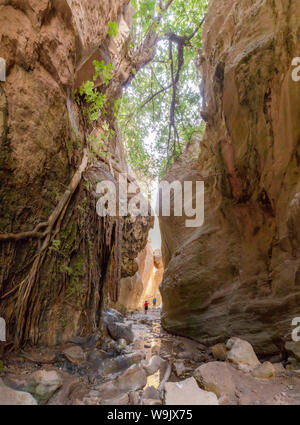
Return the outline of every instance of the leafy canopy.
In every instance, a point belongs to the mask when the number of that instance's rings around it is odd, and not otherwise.
[[[134,10],[131,48],[133,53],[138,50],[152,30],[156,35],[154,58],[137,72],[134,68],[132,72],[135,77],[132,82],[124,91],[119,112],[119,120],[126,143],[128,161],[134,170],[141,172],[146,176],[153,177],[164,174],[168,168],[182,153],[186,144],[190,142],[193,134],[201,132],[204,127],[200,117],[200,104],[199,77],[196,65],[196,61],[202,46],[202,29],[201,25],[206,12],[208,0],[146,0],[131,0]],[[161,6],[166,7],[163,11]]]

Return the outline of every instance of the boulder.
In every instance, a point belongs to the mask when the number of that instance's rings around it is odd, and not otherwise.
[[[149,386],[143,391],[142,398],[143,399],[149,399],[156,400],[160,400],[160,392],[153,386]]]
[[[212,392],[208,392],[203,390],[199,388],[195,379],[192,377],[180,382],[167,382],[165,386],[165,404],[168,405],[218,405],[218,400],[216,395]]]
[[[38,404],[31,394],[27,393],[28,392],[18,391],[14,390],[4,385],[4,384],[0,377],[0,405],[36,405]]]
[[[219,397],[226,395],[230,396],[234,395],[236,387],[235,386],[230,369],[230,367],[227,363],[214,361],[216,362],[210,362],[202,365],[195,370],[194,376],[201,387],[207,391],[210,391],[214,393]]]
[[[162,401],[161,400],[153,399],[143,399],[142,401],[142,405],[162,405]]]
[[[211,347],[211,351],[215,360],[226,361],[227,357],[227,349],[225,344],[223,344],[219,343]]]
[[[269,362],[267,361],[262,364],[261,364],[256,367],[255,368],[252,373],[255,378],[267,379],[275,376],[275,370],[274,366]]]
[[[61,375],[57,372],[53,370],[53,371],[40,370],[33,373],[29,378],[28,383],[26,387],[27,391],[31,393],[39,402],[43,404],[47,402],[54,393],[62,386],[63,382]]]
[[[259,365],[259,361],[253,349],[252,345],[248,342],[238,338],[234,337],[227,340],[226,346],[229,351],[227,353],[227,360],[233,363],[239,365],[242,369],[244,365],[245,366],[253,368]]]
[[[112,381],[107,382],[101,385],[97,389],[99,390],[100,396],[103,400],[109,400],[115,398],[120,395],[126,393],[139,390],[144,388],[147,383],[147,378],[146,374],[144,370],[140,365],[134,365],[129,368],[122,374]]]
[[[287,343],[286,341],[285,347],[286,351],[290,354],[296,358],[296,360],[300,361],[300,341],[296,342],[292,341],[288,341]]]
[[[128,405],[129,403],[129,398],[128,394],[122,394],[117,397],[110,400],[102,400],[101,404],[104,405]]]
[[[81,347],[84,349],[88,349],[95,348],[96,345],[98,340],[99,340],[99,335],[98,333],[94,333],[85,337],[75,336],[74,336],[69,339],[69,341],[77,345],[83,346]]]
[[[110,308],[103,310],[103,320],[106,325],[110,323],[114,323],[116,322],[123,323],[124,321],[123,315],[116,310],[111,308]]]
[[[164,360],[160,357],[156,355],[154,355],[146,362],[145,363],[143,366],[147,374],[147,375],[151,375],[158,371],[160,368],[162,366],[166,364],[166,361]]]
[[[180,377],[184,375],[184,374],[187,370],[187,368],[186,368],[183,360],[179,361],[174,362],[173,367],[175,373],[177,377]]]
[[[140,396],[138,391],[133,391],[129,393],[129,404],[132,405],[140,405]]]
[[[127,325],[123,323],[117,322],[112,322],[107,324],[107,326],[109,333],[114,340],[124,339],[128,345],[129,344],[132,343],[134,339],[134,335],[130,325]]]
[[[64,356],[72,363],[76,365],[78,365],[83,362],[85,361],[85,354],[83,350],[80,346],[76,345],[77,346],[71,346],[67,348],[63,351]]]
[[[122,355],[117,357],[105,359],[101,366],[100,366],[98,370],[104,375],[112,374],[121,372],[135,364],[138,364],[144,358],[145,354],[141,352],[135,352],[130,354]]]

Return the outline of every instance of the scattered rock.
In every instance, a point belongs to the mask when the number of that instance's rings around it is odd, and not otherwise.
[[[156,400],[160,400],[160,392],[153,386],[148,386],[144,391],[142,395],[142,399],[149,399]]]
[[[5,386],[1,378],[0,379],[0,405],[36,405],[38,404],[31,394],[21,391],[17,391]]]
[[[220,397],[218,401],[219,401],[219,405],[227,405],[231,404],[231,402],[228,396],[226,395],[224,395]]]
[[[124,338],[120,338],[117,342],[118,346],[124,348],[126,348],[127,343],[125,339]]]
[[[275,369],[272,363],[271,363],[267,361],[262,364],[258,365],[253,371],[253,376],[257,378],[266,379],[271,378],[275,376]]]
[[[27,391],[31,393],[40,403],[46,403],[55,392],[62,386],[63,382],[61,375],[57,372],[53,370],[53,371],[40,370],[33,373],[30,377],[27,386]]]
[[[134,391],[129,393],[129,404],[132,405],[139,405],[140,403],[140,398],[139,393],[138,391]]]
[[[211,351],[215,360],[226,361],[227,357],[227,349],[225,344],[223,344],[219,343],[211,347]]]
[[[113,399],[109,400],[102,400],[101,404],[106,405],[128,405],[129,403],[129,398],[128,394],[123,394]]]
[[[162,365],[163,366],[167,362],[160,357],[156,355],[152,356],[147,363],[146,361],[145,364],[143,366],[147,374],[147,375],[151,375],[158,371]]]
[[[185,351],[182,352],[177,355],[177,358],[181,359],[192,360],[194,359],[194,357],[193,353]]]
[[[243,366],[247,366],[253,368],[259,365],[259,361],[250,343],[244,340],[234,337],[228,340],[226,346],[228,349],[227,356],[227,360],[237,365],[242,369],[243,369]],[[246,371],[245,367],[244,371]]]
[[[82,346],[83,349],[90,349],[96,347],[97,342],[99,339],[99,334],[97,333],[96,333],[83,337],[75,336],[70,338],[70,342]]]
[[[214,393],[205,391],[199,388],[195,379],[192,377],[180,382],[167,382],[165,386],[165,404],[168,405],[218,405],[218,399]]]
[[[109,323],[113,323],[117,322],[122,323],[124,322],[124,318],[121,313],[120,314],[117,310],[110,308],[103,310],[103,321],[107,326]]]
[[[134,365],[129,368],[122,374],[112,381],[110,381],[98,387],[100,395],[103,400],[109,400],[116,397],[118,395],[138,390],[144,388],[147,382],[147,378],[146,374],[144,370],[140,365]]]
[[[187,368],[185,366],[183,359],[182,361],[178,361],[174,362],[173,367],[175,373],[177,377],[182,377],[187,370]]]
[[[116,322],[112,322],[107,324],[107,326],[109,333],[114,340],[125,339],[127,344],[128,344],[132,343],[134,339],[134,335],[130,325],[127,325],[123,323]]]
[[[273,365],[275,372],[275,376],[282,376],[286,374],[286,371],[282,363],[277,363],[273,364]]]
[[[75,398],[77,398],[79,393],[85,394],[86,391],[83,386],[78,377],[66,377],[63,381],[62,387],[51,397],[47,403],[47,405],[68,405],[72,404],[72,399],[75,394]]]
[[[162,405],[162,401],[161,400],[153,399],[143,399],[142,401],[142,405]]]
[[[287,343],[286,341],[285,347],[286,351],[290,354],[296,358],[296,360],[300,361],[300,341],[298,342],[288,341]]]
[[[230,367],[227,363],[214,361],[216,362],[210,362],[202,365],[195,370],[194,375],[200,386],[207,391],[214,392],[219,398],[223,395],[232,396],[234,395],[236,388],[231,374]]]
[[[85,361],[85,354],[83,350],[80,346],[76,345],[75,346],[71,346],[67,348],[63,351],[63,353],[68,360],[72,363],[76,365],[78,365],[83,362]]]
[[[143,359],[145,354],[141,352],[134,352],[134,353],[123,355],[113,358],[106,359],[102,364],[99,369],[99,372],[103,374],[103,375],[107,375],[111,374],[118,373],[127,369],[131,366],[135,364],[137,364]]]

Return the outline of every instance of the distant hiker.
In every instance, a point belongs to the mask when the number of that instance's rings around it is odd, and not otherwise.
[[[156,301],[157,301],[155,297],[153,299],[153,307],[157,306],[156,305]]]
[[[146,300],[144,304],[145,314],[147,314],[148,309],[149,305],[148,301]]]

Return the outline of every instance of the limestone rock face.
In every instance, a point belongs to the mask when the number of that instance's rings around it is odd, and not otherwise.
[[[209,362],[202,365],[195,370],[194,375],[200,386],[207,391],[210,391],[214,393],[219,397],[225,395],[230,396],[234,395],[235,389],[235,385],[233,381],[231,371],[227,363],[221,362]]]
[[[32,395],[26,392],[20,391],[16,391],[4,385],[2,380],[0,378],[0,405],[37,405],[37,401],[32,397]]]
[[[193,378],[189,378],[185,380],[178,382],[167,382],[165,386],[165,404],[168,405],[218,405],[218,400],[216,395],[212,392],[205,391],[199,388],[195,379]]]
[[[153,220],[139,217],[126,217],[119,226],[120,219],[99,217],[96,212],[97,195],[96,186],[102,180],[117,179],[117,169],[127,172],[121,137],[117,122],[109,108],[105,117],[101,115],[93,131],[94,140],[103,139],[103,131],[108,126],[113,135],[103,150],[111,154],[111,167],[92,151],[83,122],[79,107],[72,94],[85,80],[93,80],[94,71],[93,60],[102,60],[119,70],[107,88],[99,76],[95,84],[107,97],[111,106],[121,94],[121,87],[128,74],[127,51],[132,14],[129,0],[54,0],[9,0],[0,2],[0,56],[6,60],[6,81],[0,85],[0,235],[32,231],[38,224],[47,222],[62,199],[84,156],[84,148],[90,150],[88,165],[77,188],[56,219],[51,231],[51,238],[47,247],[47,237],[12,240],[0,240],[0,316],[5,318],[7,325],[7,340],[17,346],[25,342],[53,345],[66,342],[75,334],[86,335],[95,332],[100,325],[101,311],[108,298],[117,299],[120,276],[132,276],[136,271],[135,259],[147,242],[147,234]],[[113,40],[108,35],[109,21],[116,21],[119,27],[118,36]],[[45,243],[44,252],[38,249]]]
[[[250,342],[257,353],[273,353],[283,350],[284,341],[290,339],[292,318],[299,316],[300,290],[299,198],[300,188],[299,158],[300,154],[300,83],[292,80],[292,59],[299,56],[299,32],[300,18],[298,1],[279,2],[227,0],[211,0],[203,33],[203,50],[199,63],[203,78],[202,93],[204,97],[203,111],[206,118],[206,131],[203,141],[193,141],[200,151],[198,161],[191,161],[187,155],[173,167],[167,177],[168,181],[201,180],[205,182],[205,221],[203,226],[195,229],[185,227],[185,217],[159,217],[163,243],[163,255],[166,268],[161,290],[163,301],[163,325],[175,333],[192,337],[208,345],[224,342],[231,336],[235,335]]]
[[[130,310],[138,310],[143,308],[143,304],[146,299],[150,302],[150,306],[152,306],[152,300],[155,296],[157,300],[156,306],[161,305],[161,296],[159,290],[159,286],[162,280],[164,268],[163,269],[162,256],[160,250],[153,251],[150,241],[148,241],[147,245],[139,254],[136,259],[137,271],[132,277],[126,277],[121,280],[120,287],[120,294],[117,304],[112,305],[123,312]],[[125,244],[126,247],[131,244],[129,240]],[[128,248],[127,253],[130,251]]]
[[[226,346],[228,349],[227,356],[227,360],[235,364],[248,366],[253,368],[259,365],[259,361],[254,351],[252,346],[246,341],[234,337],[227,340]]]

